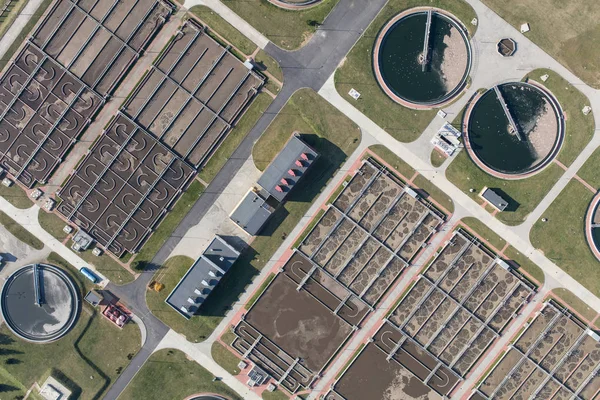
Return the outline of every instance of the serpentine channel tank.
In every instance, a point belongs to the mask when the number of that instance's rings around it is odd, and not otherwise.
[[[427,11],[420,11],[404,16],[385,32],[379,51],[378,65],[385,85],[400,98],[406,101],[421,105],[433,105],[447,101],[464,87],[470,66],[470,49],[467,36],[457,22],[445,15],[435,11],[432,12],[429,43],[428,61],[423,69],[423,58],[427,19]]]
[[[559,130],[558,117],[549,97],[535,86],[520,82],[515,82],[498,85],[497,87],[518,130],[518,134],[514,132],[498,95],[494,89],[490,89],[477,101],[472,110],[468,123],[468,133],[471,150],[481,162],[493,170],[503,174],[514,175],[525,174],[533,171],[544,165],[555,155],[559,140]]]

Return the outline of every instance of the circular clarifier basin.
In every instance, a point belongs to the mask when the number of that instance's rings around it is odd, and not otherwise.
[[[452,100],[465,86],[471,66],[471,50],[469,40],[465,30],[456,18],[439,9],[412,9],[397,15],[383,28],[376,43],[374,53],[374,66],[378,82],[383,89],[394,101],[408,107],[422,109],[440,107]]]
[[[8,278],[2,290],[0,297],[0,304],[3,318],[13,333],[23,339],[33,342],[49,342],[57,340],[68,332],[76,321],[79,309],[79,297],[77,288],[69,276],[59,268],[48,264],[32,264],[19,269]]]
[[[467,130],[466,139],[466,147],[472,159],[485,171],[492,175],[506,179],[519,179],[527,177],[540,171],[552,161],[560,149],[564,136],[564,124],[560,107],[557,101],[547,90],[532,84],[521,82],[500,84],[485,92],[468,111],[464,122]]]

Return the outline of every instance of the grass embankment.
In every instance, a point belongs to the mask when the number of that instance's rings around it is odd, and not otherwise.
[[[577,175],[593,187],[600,189],[600,170],[597,165],[600,165],[600,148],[597,148],[592,154],[586,161],[577,173]]]
[[[373,68],[373,52],[375,43],[380,31],[386,23],[398,13],[409,8],[420,6],[437,7],[447,10],[459,18],[468,29],[472,36],[477,28],[470,24],[471,20],[476,17],[476,13],[469,4],[461,0],[390,0],[348,54],[342,65],[335,73],[335,85],[339,94],[391,135],[398,140],[404,142],[411,142],[418,138],[435,115],[436,110],[424,110],[418,111],[406,108],[394,102],[380,87],[376,79]],[[348,93],[352,88],[361,93],[361,97],[357,101],[350,97]]]
[[[586,241],[584,231],[584,218],[594,194],[578,181],[573,179],[567,185],[559,195],[543,214],[541,218],[547,218],[547,222],[537,221],[530,232],[530,239],[533,246],[544,252],[545,256],[556,264],[594,294],[600,297],[600,268]]]
[[[559,288],[552,291],[553,294],[558,297],[558,302],[570,307],[572,309],[590,322],[593,321],[598,314],[593,308],[588,305],[571,291],[567,289],[563,288]]]
[[[67,224],[60,218],[54,213],[49,213],[40,208],[38,215],[38,221],[44,230],[45,230],[58,240],[62,242],[68,237],[68,234],[63,231],[63,229]]]
[[[210,183],[225,164],[252,128],[267,109],[273,100],[267,93],[259,93],[256,97],[253,102],[242,117],[236,124],[205,166],[200,171],[199,176],[205,183]]]
[[[20,188],[17,184],[14,184],[10,187],[5,187],[4,185],[0,185],[0,196],[2,197],[15,207],[19,209],[27,209],[33,206],[33,202],[27,195],[25,191]]]
[[[257,48],[257,46],[228,22],[207,6],[201,5],[190,7],[189,11],[207,25],[208,25],[209,29],[213,30],[224,38],[239,50],[246,55],[251,55]]]
[[[600,65],[596,62],[600,56],[600,48],[596,45],[600,40],[600,27],[598,20],[600,13],[596,3],[585,0],[575,0],[558,2],[554,0],[481,0],[489,7],[517,29],[525,22],[530,23],[531,31],[525,34],[530,39],[585,82],[596,88],[600,88]]]
[[[272,392],[264,391],[262,394],[262,399],[265,400],[288,400],[290,399],[288,395],[286,395],[283,391],[276,389],[276,390]]]
[[[28,231],[2,211],[0,211],[0,224],[4,226],[8,231],[20,241],[37,250],[42,250],[45,244],[35,236]]]
[[[66,335],[58,341],[42,345],[26,342],[15,337],[6,326],[0,327],[0,340],[2,347],[0,354],[0,377],[3,373],[11,376],[25,387],[30,388],[36,381],[39,385],[51,374],[73,392],[72,397],[83,400],[99,399],[110,386],[140,348],[141,341],[139,328],[133,323],[129,323],[121,330],[102,317],[98,312],[86,303],[82,303],[82,311],[74,328]],[[76,274],[75,269],[57,255],[51,255],[47,261],[56,263],[73,272],[70,274],[78,284],[81,294],[84,290],[80,277]]]
[[[276,45],[287,50],[297,49],[305,44],[334,7],[339,0],[324,0],[318,5],[305,10],[290,11],[277,7],[265,0],[248,0],[244,1],[234,0],[223,0],[224,4],[244,19]]]
[[[430,162],[435,168],[439,167],[445,162],[447,158],[444,156],[438,151],[434,149],[431,153],[430,158]]]
[[[269,261],[288,235],[294,228],[340,166],[357,147],[360,140],[360,129],[336,109],[309,89],[302,89],[293,95],[283,109],[255,145],[253,151],[253,158],[257,167],[263,170],[283,147],[294,131],[301,132],[304,140],[323,156],[317,160],[295,190],[290,193],[285,204],[277,210],[264,227],[261,233],[243,253],[204,304],[200,315],[193,318],[207,320],[206,327],[212,322],[214,328],[250,282]]]
[[[589,99],[572,84],[554,71],[547,69],[537,69],[526,75],[524,79],[531,79],[544,85],[559,101],[566,117],[566,127],[564,143],[557,158],[564,165],[569,166],[593,137],[595,127],[595,123],[593,113],[588,114],[587,116],[582,113],[583,108],[590,105]],[[545,83],[541,81],[541,76],[546,74],[550,76]]]
[[[378,145],[369,146],[369,150],[379,157],[388,164],[401,174],[408,180],[412,178],[417,171],[407,163],[397,156],[396,154],[383,145],[379,144]]]
[[[430,198],[434,200],[443,207],[450,213],[454,213],[454,204],[451,198],[427,179],[421,175],[417,175],[413,180],[413,184],[420,189],[418,190],[423,198],[428,199]],[[398,172],[404,176],[408,181],[415,175],[416,171],[407,163],[383,145],[375,145],[368,147],[370,151],[394,168]]]
[[[214,376],[207,370],[194,361],[188,359],[184,353],[178,350],[165,349],[154,352],[120,396],[119,400],[135,400],[142,399],[147,400],[182,399],[197,393],[212,393],[220,395],[232,400],[242,400],[235,391],[219,380],[213,381]]]
[[[478,219],[474,217],[466,217],[462,219],[461,218],[461,222],[486,241],[498,251],[500,251],[503,249],[507,242],[493,231],[489,228],[482,222]]]

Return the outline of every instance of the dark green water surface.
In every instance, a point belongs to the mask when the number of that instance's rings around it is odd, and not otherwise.
[[[423,12],[408,15],[408,16],[398,21],[386,34],[381,45],[379,55],[379,65],[384,80],[392,91],[398,96],[405,100],[415,103],[433,103],[442,101],[457,88],[446,88],[444,84],[441,69],[445,50],[447,46],[444,42],[444,37],[449,35],[453,24],[450,20],[436,13],[432,14],[431,34],[429,43],[430,49],[430,61],[424,72],[418,58],[423,52],[427,15]]]
[[[547,155],[536,155],[533,147],[527,139],[528,135],[535,127],[536,119],[543,113],[546,95],[536,88],[520,83],[509,83],[498,86],[519,130],[526,140],[520,141],[516,135],[509,133],[508,129],[509,123],[501,104],[494,90],[490,89],[478,100],[472,111],[469,121],[468,131],[471,148],[481,161],[494,170],[509,174],[521,174],[532,170],[544,162]]]

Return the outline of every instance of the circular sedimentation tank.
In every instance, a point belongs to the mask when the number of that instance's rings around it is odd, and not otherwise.
[[[463,123],[466,128],[465,145],[472,159],[487,173],[503,179],[520,179],[528,177],[540,171],[552,161],[558,153],[564,138],[564,122],[560,105],[551,93],[539,86],[523,82],[503,83],[488,90],[475,101],[467,111]]]
[[[408,10],[397,15],[384,26],[376,42],[374,53],[374,67],[378,83],[390,98],[398,103],[411,108],[424,109],[443,106],[453,99],[466,85],[471,66],[471,48],[467,32],[458,19],[443,10],[419,8]]]
[[[58,267],[47,264],[30,264],[16,271],[7,279],[0,295],[0,306],[3,319],[12,332],[19,337],[28,341],[41,343],[54,341],[62,337],[72,328],[77,318],[80,304],[78,288],[68,275]]]

